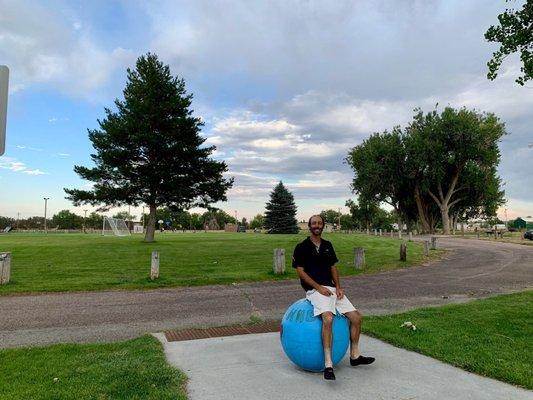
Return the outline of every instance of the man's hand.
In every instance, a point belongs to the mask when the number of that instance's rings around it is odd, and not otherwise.
[[[319,293],[325,296],[330,296],[334,294],[330,291],[330,290],[323,286],[319,286],[319,288],[317,290]]]
[[[340,301],[344,296],[344,290],[340,288],[337,288],[336,291],[337,297]]]

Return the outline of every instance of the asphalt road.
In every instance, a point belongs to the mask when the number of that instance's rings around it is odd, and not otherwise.
[[[67,342],[106,342],[133,338],[145,333],[180,328],[215,326],[249,321],[253,316],[265,319],[280,319],[287,307],[294,301],[305,296],[297,280],[278,282],[266,282],[223,286],[189,287],[142,291],[112,291],[61,293],[23,296],[0,296],[0,348],[15,347]],[[366,276],[346,277],[341,281],[352,303],[366,315],[396,312],[423,306],[432,306],[467,301],[471,299],[533,288],[533,246],[528,246],[453,238],[439,238],[439,246],[451,250],[444,259],[429,265]]]

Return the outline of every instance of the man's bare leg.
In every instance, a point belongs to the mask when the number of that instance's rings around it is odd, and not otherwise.
[[[354,359],[360,356],[359,343],[361,328],[362,315],[359,311],[355,310],[347,313],[344,315],[350,320],[350,358]]]
[[[323,326],[322,324],[322,342],[323,346],[325,363],[325,367],[333,367],[332,359],[331,355],[332,339],[332,331],[333,317],[333,313],[329,312],[325,312],[321,314]]]
[[[332,331],[333,319],[334,317],[332,312],[325,312],[321,314],[323,324],[322,325],[322,339],[324,355],[325,362],[324,375],[325,380],[336,380],[333,370],[333,365],[331,353],[332,343]]]
[[[361,331],[362,319],[362,315],[359,311],[355,310],[347,313],[344,315],[350,320],[350,363],[352,366],[370,364],[376,360],[372,357],[366,357],[361,355],[359,347],[359,340]]]

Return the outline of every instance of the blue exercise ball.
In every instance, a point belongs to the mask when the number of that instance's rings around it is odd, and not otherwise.
[[[285,313],[281,322],[280,337],[283,350],[291,361],[302,369],[315,372],[323,371],[324,367],[324,358],[322,340],[322,320],[320,316],[315,317],[313,314],[313,306],[307,299],[301,299],[292,304]],[[341,361],[347,351],[349,344],[349,324],[347,319],[344,315],[337,313],[334,317],[333,321],[332,346],[332,360],[334,365]]]

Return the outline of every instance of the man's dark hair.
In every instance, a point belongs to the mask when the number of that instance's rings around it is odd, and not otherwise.
[[[310,229],[311,225],[311,219],[314,217],[320,217],[321,221],[322,219],[323,226],[325,226],[325,221],[323,217],[321,215],[317,214],[318,215],[313,215],[309,218],[308,222],[308,226]]]

